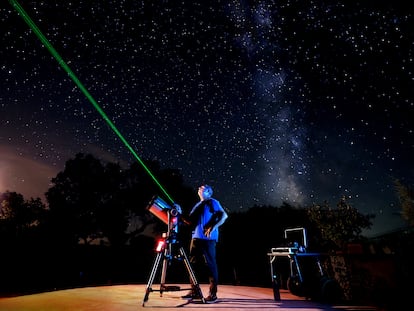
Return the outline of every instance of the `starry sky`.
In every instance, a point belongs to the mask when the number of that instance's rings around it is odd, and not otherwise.
[[[387,232],[404,225],[392,179],[397,178],[408,185],[413,185],[414,128],[413,73],[414,11],[405,1],[358,1],[284,0],[279,1],[189,0],[117,0],[25,1],[19,3],[142,160],[158,160],[164,167],[180,169],[187,185],[196,187],[204,181],[214,186],[215,196],[231,211],[242,211],[254,205],[279,205],[283,202],[303,206],[328,202],[333,208],[342,196],[362,212],[376,215],[370,235]],[[79,152],[91,153],[104,161],[119,162],[126,167],[136,160],[83,93],[8,1],[0,3],[0,192],[15,191],[28,197],[43,197],[57,173],[63,170],[65,162]]]

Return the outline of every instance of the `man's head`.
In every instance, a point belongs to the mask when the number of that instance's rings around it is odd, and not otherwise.
[[[198,189],[198,194],[201,200],[203,200],[211,198],[212,194],[213,194],[213,190],[211,186],[204,184],[205,185],[201,185]]]

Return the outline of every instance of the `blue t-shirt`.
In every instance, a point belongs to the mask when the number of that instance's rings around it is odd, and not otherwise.
[[[192,238],[212,240],[218,241],[219,233],[218,227],[216,228],[210,233],[210,237],[207,237],[204,233],[209,223],[214,216],[217,212],[221,213],[225,211],[224,210],[219,201],[211,197],[210,199],[199,201],[192,209],[190,213],[190,218],[193,213],[200,215],[196,220],[196,225],[192,233]],[[197,210],[199,206],[202,210],[201,211]],[[202,204],[204,206],[200,206]]]

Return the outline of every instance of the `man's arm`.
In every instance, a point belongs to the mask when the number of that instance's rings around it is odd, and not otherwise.
[[[228,215],[219,202],[217,202],[218,206],[219,206],[219,210],[215,212],[210,220],[206,225],[205,231],[205,235],[208,237],[210,237],[210,233],[214,230],[219,228],[226,220],[228,217]]]
[[[213,231],[216,227],[217,228],[223,224],[226,220],[228,217],[228,215],[224,209],[218,213],[221,213],[221,217],[220,217],[217,222],[213,227]]]

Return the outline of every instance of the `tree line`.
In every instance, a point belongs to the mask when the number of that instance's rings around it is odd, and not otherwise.
[[[22,194],[7,191],[0,196],[1,208],[0,212],[1,236],[2,243],[15,243],[37,239],[44,242],[70,246],[81,244],[93,244],[99,241],[115,247],[128,244],[151,228],[154,234],[163,230],[163,225],[147,211],[148,204],[154,196],[162,195],[150,176],[137,163],[133,163],[125,170],[117,163],[103,163],[91,154],[78,153],[74,158],[67,161],[64,170],[51,180],[52,185],[45,194],[47,204],[43,203],[40,198],[32,198],[25,200]],[[371,228],[373,215],[363,215],[357,209],[351,207],[343,197],[334,209],[326,202],[308,207],[293,207],[287,202],[278,207],[266,206],[253,206],[243,212],[234,212],[224,230],[232,232],[239,236],[268,228],[273,231],[263,238],[272,242],[272,237],[283,236],[284,228],[295,226],[305,226],[312,230],[317,230],[310,235],[315,238],[315,247],[319,248],[328,242],[340,247],[342,243],[360,239],[362,230]],[[191,187],[185,185],[183,176],[177,169],[161,168],[157,161],[147,161],[146,165],[183,208],[185,214],[198,199],[196,191]]]

